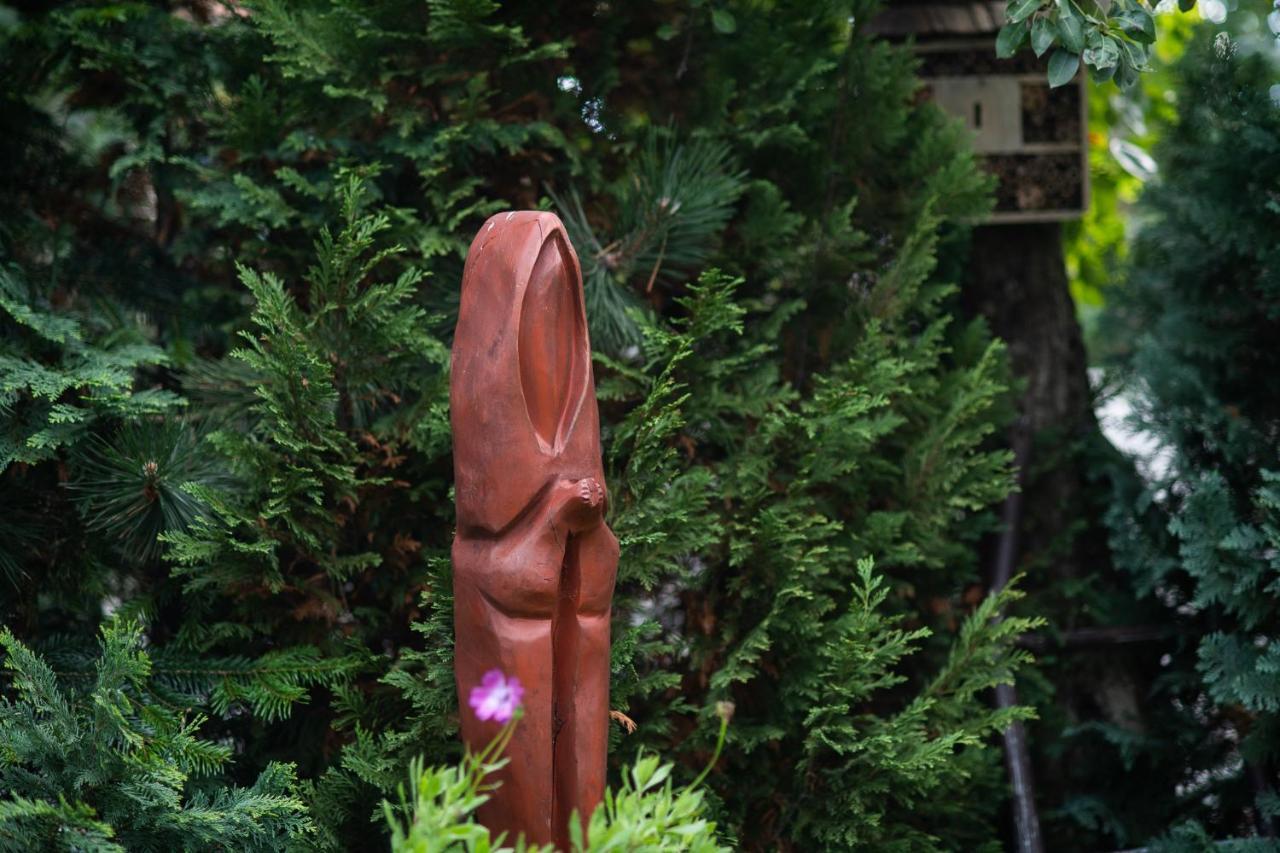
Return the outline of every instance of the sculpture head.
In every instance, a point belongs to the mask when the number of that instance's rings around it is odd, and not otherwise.
[[[571,478],[601,476],[599,429],[579,262],[558,217],[546,212],[525,211],[496,214],[483,225],[472,244],[466,264],[452,357],[451,406],[459,526],[499,531],[512,521],[554,477]]]

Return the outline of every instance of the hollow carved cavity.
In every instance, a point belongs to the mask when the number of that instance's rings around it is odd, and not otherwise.
[[[564,443],[582,397],[586,348],[578,281],[562,235],[557,232],[544,242],[531,273],[522,304],[518,345],[521,384],[528,417],[539,439],[549,448],[559,450]]]

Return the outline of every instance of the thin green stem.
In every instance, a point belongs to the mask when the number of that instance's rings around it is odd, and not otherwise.
[[[478,753],[468,755],[466,759],[471,769],[471,787],[473,793],[478,792],[485,778],[492,768],[493,762],[502,756],[514,735],[514,731],[523,714],[523,708],[517,708],[513,716],[484,748]]]
[[[726,738],[727,730],[729,722],[726,716],[721,716],[720,721],[720,726],[716,746],[712,757],[707,765],[691,784],[691,787],[696,787],[701,784],[708,775],[717,762],[721,754]]]

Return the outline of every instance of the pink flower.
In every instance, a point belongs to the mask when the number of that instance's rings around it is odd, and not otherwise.
[[[517,677],[506,678],[501,670],[493,669],[484,674],[480,685],[472,689],[469,696],[469,704],[480,720],[493,720],[500,723],[507,723],[520,705],[524,690]]]

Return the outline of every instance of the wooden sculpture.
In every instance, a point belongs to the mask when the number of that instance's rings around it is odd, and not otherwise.
[[[452,358],[451,402],[458,527],[453,547],[457,689],[464,710],[468,691],[495,667],[517,677],[524,686],[523,713],[507,752],[509,763],[497,774],[501,785],[478,815],[488,829],[567,849],[569,817],[576,810],[584,822],[603,795],[606,765],[611,603],[619,551],[617,540],[603,520],[606,503],[597,409],[579,263],[560,220],[549,212],[521,211],[495,215],[482,226],[467,255]],[[462,737],[472,750],[482,749],[501,727],[463,712]]]

